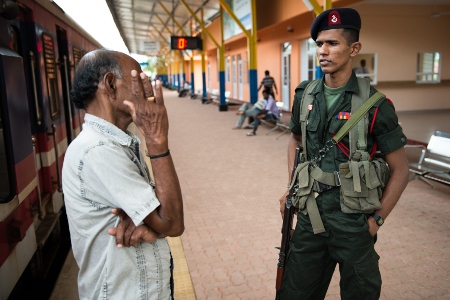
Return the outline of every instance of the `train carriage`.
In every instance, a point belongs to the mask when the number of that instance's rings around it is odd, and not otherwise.
[[[61,168],[67,146],[81,130],[83,114],[70,103],[69,93],[76,66],[84,53],[101,46],[74,22],[53,2],[41,0],[24,0],[18,1],[0,0],[0,203],[0,299],[18,298],[26,292],[30,294],[37,292],[42,296],[49,292],[44,283],[48,283],[57,276],[58,256],[63,259],[69,244],[69,236],[61,187]]]

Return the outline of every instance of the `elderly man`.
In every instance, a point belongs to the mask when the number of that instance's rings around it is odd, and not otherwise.
[[[170,250],[165,236],[180,236],[184,230],[182,195],[168,146],[168,119],[163,99],[161,84],[157,82],[155,92],[145,74],[140,72],[140,66],[134,59],[122,53],[105,50],[96,50],[85,55],[78,65],[70,98],[77,108],[86,110],[82,133],[68,146],[63,167],[63,187],[74,255],[79,267],[78,284],[80,299],[170,299],[173,295],[171,271],[173,267]],[[152,179],[140,149],[140,140],[126,129],[133,121],[145,138],[147,153],[151,160],[153,173]]]

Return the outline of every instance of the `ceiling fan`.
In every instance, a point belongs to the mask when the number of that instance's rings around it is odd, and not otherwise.
[[[434,2],[434,10],[431,14],[430,17],[433,18],[437,18],[443,15],[445,15],[450,14],[450,11],[444,12],[437,12],[436,5],[436,0]]]

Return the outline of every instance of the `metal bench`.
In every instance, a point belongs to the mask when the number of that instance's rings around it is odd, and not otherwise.
[[[414,178],[418,178],[422,180],[432,187],[434,187],[430,180],[442,183],[450,186],[450,133],[440,131],[436,131],[430,138],[427,147],[420,145],[406,145],[405,148],[418,148],[422,149],[418,163],[409,163],[409,171],[413,174]]]
[[[211,93],[211,97],[210,97],[213,103],[218,104],[219,104],[220,100],[220,94],[218,89],[213,89]],[[225,91],[225,100],[227,104],[229,101],[229,97],[231,93],[230,91]]]
[[[282,102],[276,102],[276,104],[279,110],[279,116],[275,123],[275,126],[266,133],[266,135],[270,134],[273,131],[277,129],[279,129],[282,131],[281,133],[277,135],[276,139],[277,139],[286,133],[290,131],[288,123],[284,123],[282,110],[284,106],[284,103]]]

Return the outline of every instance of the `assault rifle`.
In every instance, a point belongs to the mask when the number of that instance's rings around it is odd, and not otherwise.
[[[295,208],[293,207],[291,199],[295,192],[296,186],[295,184],[290,188],[289,193],[286,197],[286,206],[284,212],[282,227],[281,231],[282,235],[281,243],[278,262],[277,268],[276,287],[276,300],[280,300],[280,291],[285,268],[286,258],[289,249],[291,236],[292,227],[294,211]],[[296,150],[294,164],[292,172],[291,178],[293,178],[296,169],[299,163],[299,157],[302,150],[302,148],[300,145]]]

